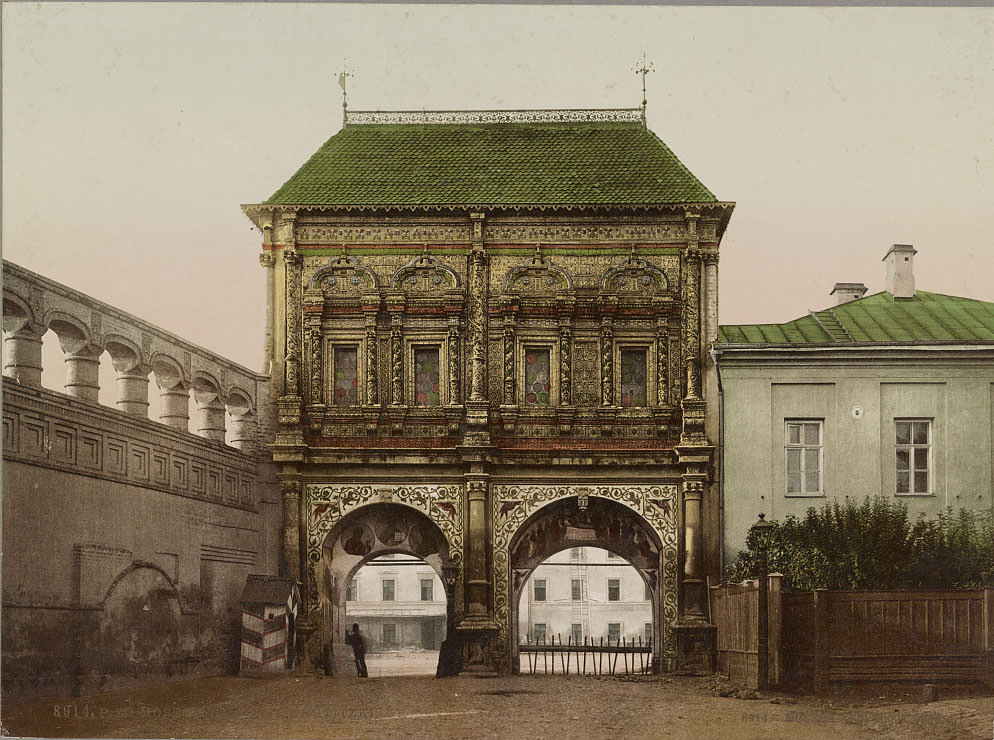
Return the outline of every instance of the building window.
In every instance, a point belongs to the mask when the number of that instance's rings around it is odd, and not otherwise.
[[[357,360],[358,352],[357,347],[335,347],[333,356],[334,398],[334,405],[353,406],[358,404],[358,379]]]
[[[570,561],[580,561],[583,559],[582,556],[583,555],[582,548],[578,547],[574,547],[570,549]]]
[[[819,420],[809,421],[785,420],[786,486],[787,495],[819,495],[823,492],[822,481],[823,423]]]
[[[534,348],[525,348],[525,367],[524,400],[527,406],[550,406],[550,390],[551,386],[550,377],[550,349]]]
[[[621,376],[621,406],[647,406],[647,399],[646,366],[647,368],[646,349],[623,349],[620,354]]]
[[[620,579],[608,579],[608,584],[607,588],[608,592],[608,601],[620,601]]]
[[[355,579],[351,579],[348,585],[346,597],[346,601],[357,601],[357,582]]]
[[[546,601],[546,579],[536,579],[534,582],[534,601]]]
[[[571,631],[572,641],[574,645],[582,644],[583,640],[582,625],[579,623],[572,623],[571,627]]]
[[[621,631],[621,623],[608,623],[608,645],[612,644],[616,645],[620,643]]]
[[[421,601],[433,601],[433,587],[434,583],[433,579],[420,579],[421,591]]]
[[[651,644],[653,632],[652,625],[651,621],[644,623],[644,638],[646,645]]]
[[[581,599],[581,579],[571,579],[571,598],[573,601],[577,601]]]
[[[382,641],[384,645],[393,646],[397,644],[396,624],[392,623],[384,623],[382,626]]]
[[[546,624],[542,623],[537,623],[533,625],[532,630],[533,637],[536,644],[544,644],[546,640]]]
[[[384,579],[382,582],[382,601],[395,601],[395,579]]]
[[[931,420],[895,420],[896,434],[896,493],[914,495],[930,494],[932,490],[932,478],[931,471],[932,447]]]
[[[414,379],[415,405],[422,406],[437,406],[441,404],[441,398],[439,388],[439,347],[414,347]]]

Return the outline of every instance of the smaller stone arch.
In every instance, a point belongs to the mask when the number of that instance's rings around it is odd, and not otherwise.
[[[429,254],[428,248],[426,244],[421,254],[407,263],[396,271],[391,278],[390,283],[391,288],[403,290],[410,293],[431,293],[459,289],[461,284],[458,274],[450,267]]]
[[[82,351],[93,343],[89,327],[78,318],[70,314],[57,310],[47,311],[42,323],[56,334],[63,350],[67,354],[72,354]]]
[[[149,363],[155,376],[158,386],[163,389],[173,388],[180,384],[188,385],[189,381],[184,372],[180,363],[170,355],[160,352],[156,352],[151,355]]]
[[[180,602],[180,595],[176,585],[172,579],[165,570],[153,562],[136,560],[129,565],[116,576],[108,587],[100,604],[101,609],[105,606],[113,593],[126,578],[135,571],[141,569],[148,569],[157,572],[165,581],[177,602]]]
[[[131,339],[118,334],[107,334],[104,338],[104,348],[109,353],[115,370],[119,373],[133,370],[142,364],[142,355],[140,347]]]
[[[308,285],[308,290],[317,289],[327,296],[331,296],[335,294],[374,291],[379,290],[379,283],[376,274],[369,268],[361,264],[357,258],[347,256],[343,254],[315,272]]]
[[[204,438],[220,442],[224,442],[226,438],[225,414],[226,410],[220,383],[212,374],[202,370],[198,370],[193,373],[192,384],[194,398],[197,406],[197,422],[195,427],[196,433]]]
[[[600,289],[604,291],[613,291],[623,293],[648,293],[668,290],[669,286],[666,276],[662,269],[649,263],[645,260],[637,257],[633,246],[631,255],[622,260],[620,264],[605,271],[600,282]]]
[[[572,291],[574,286],[573,278],[566,270],[554,264],[543,256],[541,249],[541,245],[537,245],[535,255],[521,264],[511,269],[506,276],[503,289],[505,293],[514,292],[524,294],[551,294]]]
[[[15,292],[4,286],[3,293],[3,332],[11,333],[17,331],[26,325],[36,322],[35,314],[29,302]]]

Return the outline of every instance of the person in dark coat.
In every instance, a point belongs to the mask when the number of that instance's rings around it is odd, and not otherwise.
[[[368,673],[365,661],[366,646],[364,637],[360,631],[357,623],[352,624],[352,632],[346,634],[346,642],[351,645],[353,652],[358,677],[368,677]]]

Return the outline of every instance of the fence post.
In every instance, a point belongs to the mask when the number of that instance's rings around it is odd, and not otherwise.
[[[994,688],[994,590],[986,587],[983,591],[983,605],[985,680],[985,684],[990,688]]]
[[[828,691],[830,680],[830,646],[829,623],[829,592],[824,589],[816,589],[812,594],[814,609],[815,630],[814,653],[814,673],[813,680],[815,693],[822,693]]]
[[[771,573],[769,577],[768,601],[769,617],[768,627],[769,631],[769,681],[771,686],[779,686],[781,682],[782,666],[782,573]]]

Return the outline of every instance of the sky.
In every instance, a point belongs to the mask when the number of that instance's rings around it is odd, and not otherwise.
[[[871,293],[884,289],[884,255],[892,243],[914,244],[917,285],[922,289],[994,302],[994,10],[987,8],[690,8],[684,7],[98,3],[4,3],[2,11],[2,248],[4,258],[103,300],[255,370],[262,365],[264,274],[258,262],[261,240],[239,205],[264,201],[342,124],[338,72],[350,69],[349,106],[355,110],[638,107],[641,84],[633,70],[644,52],[655,67],[648,80],[648,125],[719,199],[737,203],[720,249],[720,321],[725,324],[786,321],[830,305],[834,282],[865,282]]]

